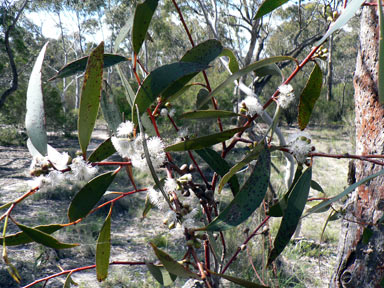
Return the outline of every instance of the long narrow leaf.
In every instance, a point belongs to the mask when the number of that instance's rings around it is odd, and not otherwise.
[[[384,175],[384,169],[380,171],[361,180],[355,183],[348,187],[341,193],[329,199],[324,201],[308,210],[304,216],[305,217],[309,215],[310,214],[315,213],[320,210],[328,206],[344,197],[355,190],[357,187],[377,177]]]
[[[258,10],[254,19],[256,19],[260,18],[276,9],[281,6],[285,3],[289,1],[287,0],[265,0],[260,6]]]
[[[101,42],[99,46],[93,50],[88,60],[81,94],[78,121],[78,133],[79,143],[84,157],[86,157],[87,148],[89,144],[91,136],[96,120],[99,107],[101,93],[103,73],[103,64],[104,42]]]
[[[337,30],[341,29],[355,14],[357,11],[365,1],[366,0],[351,0],[353,1],[349,1],[347,7],[338,18],[330,27],[326,33],[319,41],[315,43],[316,46],[320,46],[327,38]]]
[[[248,179],[231,202],[209,225],[201,230],[216,231],[223,231],[237,226],[245,221],[258,208],[265,196],[269,183],[271,162],[270,157],[270,152],[266,146],[259,155],[257,163]]]
[[[275,56],[277,57],[273,57],[261,60],[251,64],[235,73],[230,76],[210,93],[203,99],[200,100],[199,105],[197,108],[199,109],[213,97],[217,96],[227,85],[231,84],[236,80],[241,77],[253,71],[268,65],[271,64],[283,61],[288,61],[286,60],[294,61],[294,57],[284,56]]]
[[[45,118],[43,96],[42,90],[41,73],[42,66],[46,49],[48,42],[43,46],[37,58],[35,63],[29,80],[27,92],[27,97],[26,106],[27,110],[26,114],[25,123],[27,133],[33,145],[41,155],[46,156],[47,154],[47,138],[45,126]]]
[[[146,1],[137,5],[135,12],[133,21],[132,34],[132,43],[133,49],[135,54],[138,54],[140,50],[146,36],[151,20],[156,9],[158,4],[158,0],[146,0]]]
[[[110,210],[105,220],[100,232],[97,240],[96,251],[96,273],[98,281],[100,282],[106,279],[108,275],[109,262],[111,246],[111,221],[112,205]]]
[[[247,280],[243,279],[242,279],[228,275],[217,273],[213,271],[208,270],[209,273],[216,276],[223,278],[229,281],[239,285],[243,287],[250,288],[268,288],[268,286],[266,286],[251,282]]]
[[[309,167],[301,176],[292,191],[288,199],[287,207],[285,211],[277,234],[274,243],[274,247],[271,252],[269,256],[267,266],[269,266],[281,253],[289,242],[296,229],[305,206],[308,197],[312,175],[312,167]]]

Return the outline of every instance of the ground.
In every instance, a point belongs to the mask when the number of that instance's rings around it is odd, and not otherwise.
[[[279,269],[284,272],[284,276],[279,276],[279,287],[326,287],[332,271],[336,253],[335,249],[338,237],[339,221],[333,222],[326,229],[321,243],[320,236],[327,214],[322,214],[304,218],[300,236],[288,246],[281,258]],[[145,194],[136,194],[120,202],[112,216],[112,261],[143,261],[143,259],[154,259],[151,249],[148,244],[150,240],[155,241],[159,247],[178,257],[182,256],[183,250],[181,250],[182,238],[163,226],[160,212],[153,211],[143,220],[141,216]],[[77,225],[56,233],[54,236],[65,242],[77,242],[81,244],[79,248],[56,251],[34,244],[8,248],[8,257],[20,272],[23,286],[36,279],[59,272],[61,268],[68,269],[94,264],[96,240],[107,211],[104,210]],[[8,147],[0,146],[0,206],[20,196],[28,190],[27,181],[32,178],[27,174],[31,159],[26,147]],[[74,191],[58,191],[49,195],[36,195],[18,205],[13,214],[15,220],[26,225],[30,225],[66,222],[66,211]],[[157,287],[156,283],[143,266],[112,266],[107,282],[100,284],[96,281],[94,269],[74,274],[73,279],[83,287]],[[346,185],[347,161],[328,159],[316,159],[313,178],[322,185],[328,195],[340,193]],[[344,129],[311,129],[314,144],[318,151],[333,153],[352,153],[353,149],[349,136]],[[49,139],[50,144],[60,150],[70,146],[73,154],[78,148],[77,138],[67,139],[51,135]],[[0,263],[0,287],[19,287],[7,273],[5,265]],[[117,179],[110,189],[116,191],[129,191],[128,178],[122,173],[121,177]],[[98,129],[94,135],[90,150],[108,136],[106,130]],[[227,232],[228,242],[234,249],[240,244],[238,238],[231,232]],[[49,282],[47,287],[62,287],[65,278],[61,277]],[[277,232],[278,225],[277,220],[270,224],[272,234]],[[252,273],[246,256],[239,267],[247,266]],[[17,232],[17,228],[11,223],[7,233]],[[174,287],[181,287],[184,281],[178,281]],[[291,128],[286,130],[287,135],[297,130]],[[248,227],[255,224],[251,221],[243,225]],[[312,196],[318,196],[317,192],[311,191]]]

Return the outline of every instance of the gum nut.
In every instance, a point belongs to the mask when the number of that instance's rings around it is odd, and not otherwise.
[[[165,107],[170,108],[172,106],[170,102],[166,102],[165,105]]]
[[[202,245],[201,244],[199,241],[194,241],[194,247],[197,249],[201,248]]]
[[[240,248],[243,252],[245,250],[247,246],[243,244],[243,245],[240,246]]]
[[[195,240],[191,239],[186,242],[186,243],[188,247],[192,247],[194,245],[194,241]]]
[[[181,171],[186,172],[188,167],[188,165],[187,164],[183,164],[180,168]]]
[[[176,226],[175,222],[172,222],[172,223],[168,225],[168,229],[172,230],[172,228],[173,230]]]
[[[195,170],[195,168],[193,164],[190,164],[189,167],[189,171],[191,172]]]
[[[163,224],[166,225],[168,224],[168,219],[166,218],[163,219]]]

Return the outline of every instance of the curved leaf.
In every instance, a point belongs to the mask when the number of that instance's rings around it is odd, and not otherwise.
[[[221,56],[225,56],[229,58],[229,62],[228,64],[229,70],[230,70],[232,74],[238,72],[239,70],[239,65],[237,60],[234,54],[230,49],[226,48],[224,48],[220,55]]]
[[[108,138],[108,139],[101,143],[92,153],[89,157],[88,161],[91,162],[99,162],[104,160],[112,155],[116,152],[116,150],[113,145],[111,141],[111,138]]]
[[[201,279],[198,275],[192,272],[185,267],[181,264],[176,261],[169,255],[163,251],[159,249],[152,243],[150,243],[157,257],[167,270],[170,273],[177,276],[184,278],[188,278]]]
[[[149,271],[152,275],[160,284],[164,286],[168,286],[170,285],[176,280],[177,276],[170,273],[165,269],[163,265],[157,265],[150,263],[147,262],[145,263]]]
[[[319,183],[313,180],[311,182],[311,188],[324,194],[325,194],[324,190],[323,189]]]
[[[346,8],[337,19],[334,23],[332,23],[325,35],[318,41],[315,44],[315,46],[319,46],[332,34],[337,30],[342,28],[355,14],[357,11],[365,1],[366,0],[352,0],[350,1],[349,1],[347,6]]]
[[[208,103],[206,103],[202,105],[200,105],[201,102],[205,100],[208,96],[209,95],[209,91],[207,89],[201,88],[203,89],[200,89],[196,97],[196,104],[195,106],[197,110],[200,109],[208,109],[209,107]]]
[[[135,105],[137,105],[141,116],[146,110],[157,98],[162,93],[171,85],[186,75],[190,75],[203,70],[207,68],[207,66],[196,63],[182,62],[177,62],[171,64],[165,65],[158,68],[151,72],[144,80],[137,93],[135,98],[134,105],[132,108],[132,121],[137,124],[137,121]]]
[[[203,42],[194,47],[185,53],[185,55],[181,58],[180,62],[198,63],[202,65],[209,65],[209,63],[218,57],[223,49],[222,44],[218,40],[212,39]],[[179,94],[178,92],[183,89],[188,82],[199,73],[195,73],[193,74],[184,76],[169,87],[162,93],[163,101],[166,101],[170,99],[174,100]]]
[[[314,106],[316,102],[320,95],[322,86],[323,76],[322,71],[316,61],[315,65],[306,84],[306,85],[301,94],[300,99],[298,117],[299,129],[304,130],[309,122]]]
[[[59,78],[63,78],[71,76],[85,71],[89,56],[85,56],[81,58],[80,58],[69,63],[61,68],[54,77],[51,78],[47,81],[51,81]],[[115,54],[107,54],[107,53],[103,55],[103,67],[106,68],[117,64],[121,62],[128,61],[131,59],[124,56]]]
[[[377,1],[379,5],[378,9],[379,11],[379,24],[380,28],[379,49],[379,64],[378,83],[378,88],[379,100],[381,104],[384,104],[384,37],[384,24],[383,5],[381,1]]]
[[[363,179],[346,188],[343,192],[329,199],[324,201],[308,210],[306,213],[304,217],[305,217],[312,213],[315,213],[320,210],[326,207],[339,200],[345,196],[352,192],[359,186],[379,176],[380,176],[384,175],[384,169],[382,169],[382,170]]]
[[[146,1],[137,5],[134,16],[132,30],[132,44],[134,53],[137,55],[139,52],[146,36],[151,20],[156,9],[158,4],[158,0],[146,0]]]
[[[268,288],[268,286],[265,286],[251,282],[247,280],[227,275],[214,272],[214,271],[209,270],[207,271],[211,274],[225,279],[239,285],[243,287],[250,288]]]
[[[115,134],[119,125],[123,120],[118,105],[116,104],[115,97],[112,92],[111,88],[105,80],[104,85],[102,91],[100,104],[103,114],[104,118],[106,121],[110,130]]]
[[[189,119],[215,119],[219,117],[221,118],[225,118],[241,116],[241,115],[230,111],[218,110],[196,110],[194,111],[186,112],[181,115],[180,114],[180,118]]]
[[[79,245],[80,244],[72,244],[59,242],[58,240],[51,236],[49,234],[33,228],[17,223],[17,226],[29,237],[34,241],[38,243],[51,248],[58,249],[72,248]]]
[[[241,188],[229,205],[207,226],[201,230],[216,231],[223,231],[237,226],[242,223],[258,208],[265,196],[269,183],[271,162],[270,157],[270,152],[266,146],[259,155],[257,163],[248,179]]]
[[[201,100],[198,107],[197,108],[199,109],[213,97],[214,97],[222,91],[227,85],[231,84],[236,80],[241,77],[251,72],[261,68],[270,64],[288,60],[294,61],[295,59],[293,57],[285,56],[275,56],[277,57],[273,57],[261,60],[253,63],[246,67],[231,75],[223,82],[217,87],[209,94],[203,99]]]
[[[276,237],[274,243],[274,247],[270,253],[267,265],[268,266],[277,258],[284,249],[289,242],[296,229],[301,216],[305,206],[308,197],[312,175],[312,167],[309,167],[301,176],[297,182],[290,195],[288,199],[287,207],[285,211]]]
[[[254,71],[254,74],[257,76],[261,77],[269,75],[274,76],[279,76],[283,78],[283,75],[281,69],[274,63],[273,63],[260,68]]]
[[[113,47],[113,51],[116,52],[117,52],[121,43],[131,30],[133,24],[134,14],[131,14],[128,18],[126,22],[122,28],[120,29],[119,33],[116,38],[115,43]]]
[[[94,178],[90,181],[76,194],[69,207],[68,212],[68,217],[71,222],[75,221],[86,216],[91,210],[98,202],[107,190],[109,186],[112,182],[116,175],[117,171],[112,171],[100,175]]]
[[[79,111],[78,122],[78,136],[80,146],[85,159],[87,150],[96,119],[99,107],[103,74],[103,62],[104,42],[101,42],[99,46],[92,51],[88,60],[81,94]]]
[[[289,1],[287,0],[264,0],[264,1],[260,6],[258,10],[254,19],[256,19],[260,18],[276,9],[281,6],[285,3]]]
[[[207,148],[202,150],[197,150],[195,151],[218,175],[223,176],[230,170],[230,167],[228,163],[215,151],[211,149]],[[230,178],[229,182],[232,192],[234,196],[238,193],[239,189],[239,183],[236,175],[234,175]]]
[[[47,154],[47,138],[45,126],[45,121],[44,104],[42,91],[41,72],[43,62],[46,49],[48,42],[43,46],[36,60],[29,80],[27,92],[26,109],[27,109],[25,121],[26,131],[33,145],[41,155],[46,156]]]
[[[112,205],[108,214],[102,227],[97,240],[96,251],[96,273],[98,281],[100,282],[106,279],[108,275],[109,261],[110,256],[111,240],[111,234],[110,236],[111,228],[111,221]]]
[[[168,152],[173,151],[182,151],[202,149],[225,141],[233,137],[233,135],[245,129],[244,127],[239,127],[241,128],[236,128],[213,134],[183,141],[167,147],[164,149]]]
[[[13,246],[25,244],[29,243],[34,241],[24,232],[19,232],[14,234],[6,236],[5,239],[6,246]],[[51,224],[49,225],[42,225],[33,227],[33,229],[49,234],[51,234],[66,226],[59,224]],[[3,238],[0,238],[0,245],[3,245]]]

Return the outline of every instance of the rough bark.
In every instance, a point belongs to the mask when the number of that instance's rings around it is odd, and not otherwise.
[[[329,287],[383,287],[379,284],[383,281],[384,273],[384,225],[378,223],[384,213],[384,177],[377,177],[365,185],[361,185],[351,196],[345,204],[346,214],[342,224],[342,229],[338,252],[338,263]],[[360,38],[360,46],[357,61],[354,81],[355,93],[356,127],[356,154],[384,154],[384,110],[378,101],[377,88],[378,66],[378,41],[379,37],[377,12],[375,7],[364,7],[361,15]],[[356,165],[356,181],[366,177],[383,168],[376,165],[360,161]],[[368,241],[363,241],[363,235],[364,229],[369,229],[373,232]]]

